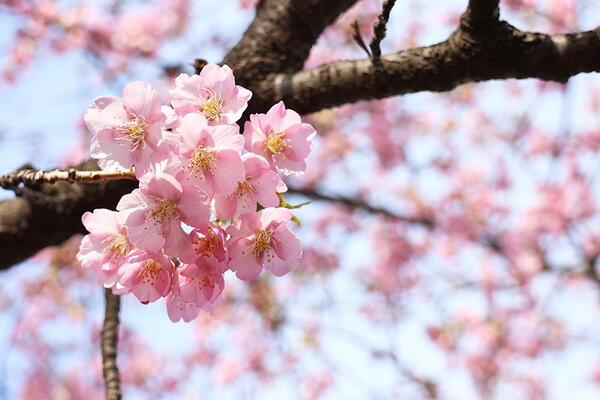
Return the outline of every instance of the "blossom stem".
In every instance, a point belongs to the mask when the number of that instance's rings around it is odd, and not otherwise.
[[[82,183],[94,183],[102,181],[127,180],[136,180],[135,174],[132,170],[122,171],[80,171],[73,168],[65,170],[54,170],[50,171],[27,169],[23,169],[7,174],[0,176],[0,187],[5,188],[14,188],[20,185],[33,185],[45,183],[54,183],[60,181],[73,183],[77,182]]]
[[[105,289],[105,299],[106,303],[105,310],[105,314],[101,336],[101,346],[103,373],[105,384],[105,392],[107,400],[120,400],[122,396],[121,394],[120,379],[117,361],[118,338],[119,324],[120,296],[113,294],[110,289]]]

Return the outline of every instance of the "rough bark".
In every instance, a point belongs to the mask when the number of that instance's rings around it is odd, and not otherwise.
[[[31,185],[17,190],[18,197],[0,202],[0,270],[6,269],[14,264],[26,259],[45,247],[59,244],[70,238],[73,234],[86,232],[80,220],[83,213],[96,208],[114,208],[121,196],[133,190],[136,186],[137,182],[129,180],[116,181],[91,184],[59,182],[52,184]],[[82,170],[96,170],[99,166],[93,161],[89,161],[75,167]]]
[[[499,79],[515,79],[535,78],[549,81],[566,82],[570,77],[580,73],[600,71],[600,29],[584,32],[551,36],[540,33],[520,31],[505,22],[499,22],[482,30],[470,31],[466,28],[457,30],[445,41],[431,46],[415,48],[382,56],[380,60],[383,68],[382,78],[377,78],[377,66],[371,59],[340,61],[292,74],[281,74],[272,80],[272,92],[276,99],[283,99],[287,105],[301,113],[307,113],[358,101],[380,99],[392,96],[425,91],[439,92],[448,91],[462,84]]]

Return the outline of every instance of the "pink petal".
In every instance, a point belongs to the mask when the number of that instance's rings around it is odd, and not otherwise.
[[[236,212],[238,201],[238,194],[234,193],[230,195],[218,194],[215,195],[215,204],[216,212],[219,218],[224,219],[229,219],[233,218]]]
[[[126,111],[124,110],[122,101],[118,97],[110,96],[97,98],[88,109],[84,117],[84,121],[89,130],[94,134],[96,134],[105,129],[110,129],[114,128],[116,124],[127,119]]]
[[[162,234],[160,225],[150,222],[136,226],[128,226],[128,238],[130,239],[131,243],[141,249],[149,251],[160,251],[166,241]]]
[[[291,126],[296,125],[301,123],[301,118],[298,113],[292,110],[286,110],[284,114],[284,115],[278,122],[278,128],[277,130],[283,131],[287,131]]]
[[[140,182],[140,188],[146,192],[146,194],[154,197],[160,199],[178,200],[182,195],[183,190],[179,182],[171,175],[163,173],[158,173],[150,177],[145,186],[143,181]]]
[[[279,204],[279,199],[277,195],[277,189],[282,182],[277,174],[269,170],[265,172],[251,182],[251,183],[255,190],[256,200],[264,207],[277,207]]]
[[[173,257],[178,257],[185,253],[185,252],[190,245],[188,235],[184,232],[178,219],[176,219],[171,222],[171,224],[167,225],[163,231],[163,235],[165,238],[164,251],[166,255]]]
[[[160,100],[156,91],[151,86],[139,81],[127,83],[123,91],[123,105],[132,112],[139,116],[143,116],[150,120],[149,122],[153,122],[162,115],[160,108]]]
[[[283,208],[265,208],[259,212],[260,226],[263,228],[269,227],[273,224],[278,226],[280,224],[284,224],[291,219],[292,213],[289,209]]]
[[[252,253],[249,240],[245,239],[240,239],[232,244],[230,247],[231,263],[230,267],[236,274],[239,279],[247,281],[256,278],[262,270],[262,266],[258,262],[256,258]]]
[[[125,142],[119,141],[114,138],[114,131],[106,129],[98,133],[98,134],[92,141],[92,145],[91,157],[100,159],[99,166],[103,169],[128,169],[133,166],[133,162],[131,148],[129,144]]]
[[[181,143],[180,152],[188,154],[186,153],[192,152],[197,148],[202,136],[202,131],[207,128],[208,124],[204,116],[198,113],[185,114],[181,121],[181,125],[175,131],[180,135]]]
[[[293,259],[285,261],[276,256],[275,252],[273,250],[269,250],[265,252],[264,259],[264,264],[265,268],[272,272],[276,276],[282,276],[286,274],[297,267],[299,263],[299,259]]]
[[[245,176],[244,169],[239,153],[234,150],[224,150],[218,152],[215,162],[215,191],[225,194],[230,194],[236,189],[238,182],[243,181]]]
[[[96,209],[92,212],[85,212],[82,217],[82,222],[85,228],[90,232],[99,233],[103,233],[107,235],[113,234],[119,232],[119,225],[117,221],[117,212],[106,209]]]
[[[300,259],[302,255],[302,248],[300,240],[292,233],[289,230],[286,226],[282,224],[274,232],[272,236],[275,241],[274,249],[277,256],[283,260]]]
[[[122,196],[116,208],[119,211],[138,208],[145,207],[146,203],[145,197],[140,189],[134,189],[132,192],[126,195]],[[122,224],[124,222],[119,222]]]
[[[239,134],[239,127],[236,125],[219,125],[213,127],[211,136],[214,138],[214,148],[218,150],[227,149],[235,150],[236,152],[240,153],[244,146],[244,140],[243,136]]]
[[[290,147],[284,151],[289,158],[297,159],[305,159],[310,154],[312,146],[309,140],[316,132],[312,126],[308,124],[295,124],[286,131],[285,138],[290,141]]]
[[[273,157],[274,162],[278,170],[283,172],[286,174],[301,174],[305,171],[306,167],[306,162],[303,160],[292,160],[291,158],[287,158],[284,154],[275,154]]]
[[[183,193],[178,203],[178,208],[181,213],[181,220],[188,225],[195,227],[201,227],[207,224],[210,216],[210,211],[209,206],[210,198],[204,190],[193,185],[185,184],[183,187]]]

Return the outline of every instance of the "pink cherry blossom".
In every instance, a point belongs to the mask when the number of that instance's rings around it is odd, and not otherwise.
[[[240,119],[252,95],[250,91],[236,84],[232,70],[226,65],[221,67],[214,64],[207,64],[198,75],[180,74],[176,79],[176,88],[170,91],[171,102],[176,112],[181,115],[193,112],[201,112],[206,118],[210,124],[233,124]]]
[[[251,153],[247,153],[242,156],[242,160],[245,171],[245,178],[238,181],[235,191],[229,195],[218,193],[215,196],[215,202],[217,215],[221,218],[226,219],[231,219],[248,212],[255,212],[258,204],[264,207],[275,207],[279,205],[279,200],[277,193],[285,192],[287,188],[285,184],[281,179],[270,167],[268,162],[262,157]]]
[[[240,134],[237,125],[228,125],[208,126],[206,120],[201,114],[193,113],[184,116],[181,124],[176,131],[180,138],[179,147],[179,157],[181,161],[181,174],[191,182],[208,188],[212,192],[229,194],[234,191],[238,182],[243,180],[244,170],[240,156],[240,152],[243,148],[243,138]]]
[[[184,265],[181,268],[181,275],[187,275],[193,270],[194,276],[186,281],[180,288],[181,298],[187,302],[192,302],[200,306],[204,306],[215,301],[224,289],[224,282],[223,273],[211,266],[204,258],[200,257],[196,261],[194,266]]]
[[[159,298],[167,296],[170,290],[173,270],[173,263],[165,256],[156,252],[148,252],[143,250],[139,250],[132,255],[119,269],[118,286],[122,286],[127,288],[144,304],[155,301]]]
[[[158,147],[161,137],[161,126],[165,118],[161,110],[161,104],[157,93],[152,87],[141,82],[132,82],[125,86],[122,99],[114,96],[98,98],[88,109],[84,117],[88,129],[94,134],[91,143],[90,155],[98,160],[99,166],[104,169],[130,168],[135,165],[137,172],[141,172],[148,167],[148,158],[154,149]]]
[[[122,211],[119,217],[121,223],[127,226],[130,239],[139,248],[150,251],[159,251],[164,246],[165,253],[172,256],[177,256],[183,253],[189,244],[189,240],[182,228],[181,221],[191,226],[203,226],[208,223],[209,213],[208,203],[209,199],[205,193],[196,187],[189,185],[182,186],[175,178],[167,174],[160,172],[147,178],[140,179],[140,189],[136,189],[131,193],[122,197],[117,206],[117,210]]]
[[[299,115],[290,109],[286,110],[284,103],[280,101],[276,104],[265,114],[254,114],[250,116],[250,120],[245,123],[244,130],[245,146],[247,150],[263,156],[267,159],[272,167],[287,174],[294,173],[303,173],[306,168],[305,160],[311,151],[311,140],[317,132],[310,124],[302,123]]]
[[[180,287],[191,281],[191,278],[181,276],[177,267],[173,274],[172,285],[171,290],[166,300],[166,305],[168,316],[172,322],[177,322],[182,319],[185,322],[189,322],[196,318],[201,308],[194,302],[188,302],[183,300],[180,293]]]
[[[77,260],[81,263],[82,267],[92,269],[101,275],[105,287],[109,288],[114,287],[117,276],[117,271],[120,265],[130,257],[134,249],[127,236],[126,228],[117,222],[117,212],[105,209],[97,209],[92,212],[86,212],[82,217],[82,222],[85,227],[90,233],[82,239],[79,251],[77,255]]]
[[[182,261],[189,263],[182,270],[183,275],[191,277],[200,277],[195,268],[197,264],[196,262],[198,258],[203,258],[202,263],[207,263],[212,268],[223,273],[227,270],[230,259],[226,242],[227,236],[225,231],[220,226],[213,224],[208,224],[200,228],[193,230],[189,235],[191,245],[188,252],[181,257]]]
[[[244,214],[237,219],[234,225],[228,226],[228,232],[231,236],[228,243],[232,260],[230,268],[234,271],[239,279],[250,280],[257,277],[264,267],[271,271],[275,276],[281,276],[289,272],[298,265],[302,252],[300,241],[285,225],[292,217],[291,211],[283,208],[267,208],[255,213]]]

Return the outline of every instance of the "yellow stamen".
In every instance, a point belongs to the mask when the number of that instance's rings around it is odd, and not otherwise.
[[[209,151],[205,150],[205,148],[201,147],[196,149],[190,158],[188,165],[188,167],[197,171],[204,172],[213,173],[215,168],[215,157],[213,153]]]
[[[119,140],[124,140],[129,142],[133,145],[133,149],[136,149],[139,144],[143,141],[147,132],[148,125],[145,121],[145,117],[131,114],[128,121],[118,128],[122,136]]]
[[[199,282],[200,287],[205,287],[214,288],[215,286],[215,284],[211,277],[207,275],[205,275]]]
[[[269,134],[266,145],[268,151],[273,154],[277,154],[282,152],[288,145],[287,141],[283,137],[285,136],[285,132],[278,132]]]
[[[161,271],[161,268],[159,264],[153,260],[146,260],[143,265],[139,273],[139,278],[145,283],[150,284],[154,283]]]
[[[150,220],[154,220],[155,224],[162,224],[166,221],[170,220],[171,218],[179,216],[179,212],[176,205],[174,201],[166,199],[164,199],[159,202],[158,206],[151,210],[146,219],[146,221]]]
[[[202,111],[204,115],[209,122],[213,122],[219,119],[220,116],[223,111],[223,107],[224,103],[220,96],[211,96],[202,106]]]
[[[238,182],[237,187],[235,193],[240,197],[242,197],[253,192],[254,190],[253,186],[245,180],[242,182]]]
[[[110,253],[110,258],[119,258],[125,255],[131,251],[132,247],[125,235],[121,234],[113,234],[104,239],[103,243],[106,243],[105,253]]]
[[[264,252],[268,250],[272,247],[271,240],[271,232],[261,229],[256,232],[253,242],[252,253],[257,257],[261,256]]]
[[[199,239],[193,244],[195,250],[197,254],[206,257],[213,256],[217,249],[219,245],[219,241],[217,236],[210,228],[207,232],[206,236]]]

